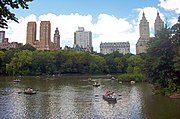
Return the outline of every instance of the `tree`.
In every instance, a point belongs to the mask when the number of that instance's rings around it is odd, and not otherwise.
[[[103,57],[96,55],[92,54],[91,57],[92,55],[92,61],[90,65],[90,72],[93,74],[103,74],[101,73],[106,72],[107,66],[106,65],[106,61]]]
[[[35,51],[36,49],[36,48],[29,44],[26,44],[22,46],[18,49],[24,50]]]
[[[18,23],[18,19],[15,15],[15,13],[13,13],[9,10],[12,9],[19,9],[21,7],[23,9],[29,9],[29,7],[27,3],[32,1],[34,0],[1,0],[0,3],[0,28],[8,28],[8,23],[7,25],[8,20],[12,20]]]
[[[174,80],[176,81],[173,81],[180,85],[180,16],[179,14],[178,21],[175,25],[172,26],[171,30],[173,34],[171,38],[172,45],[173,49],[174,55],[173,59],[175,72],[175,76]]]
[[[4,56],[5,53],[2,51],[0,51],[0,75],[2,73],[3,67],[3,62],[2,61],[4,60],[2,60]]]
[[[14,56],[11,61],[9,65],[8,63],[6,66],[6,69],[9,74],[18,75],[16,74],[21,75],[27,75],[30,71],[29,67],[32,62],[32,52],[27,50],[22,50],[14,54]]]
[[[155,39],[154,39],[150,42],[149,47],[147,51],[146,60],[146,65],[145,63],[146,69],[146,73],[149,81],[159,84],[163,90],[164,95],[165,94],[169,94],[170,93],[178,90],[178,86],[180,83],[179,76],[180,78],[180,64],[179,66],[180,58],[180,52],[179,54],[180,48],[179,50],[180,44],[180,18],[179,16],[178,23],[174,25],[170,28],[167,28],[167,26],[161,31],[158,34]]]

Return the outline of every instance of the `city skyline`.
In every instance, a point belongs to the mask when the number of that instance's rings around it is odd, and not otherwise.
[[[143,0],[135,2],[131,2],[130,0],[124,1],[120,1],[116,0],[112,2],[108,1],[94,1],[96,0],[88,1],[84,1],[80,0],[72,1],[73,0],[67,1],[62,0],[58,1],[50,1],[44,2],[41,0],[31,2],[29,5],[30,9],[26,10],[14,10],[14,11],[19,19],[19,24],[12,21],[9,22],[9,29],[0,29],[6,31],[6,38],[8,37],[10,42],[15,41],[25,44],[26,42],[26,26],[29,21],[36,21],[37,25],[37,31],[39,31],[40,21],[50,21],[52,26],[51,30],[52,35],[57,28],[58,26],[61,37],[61,44],[62,49],[66,45],[73,47],[74,37],[74,32],[78,27],[84,27],[86,31],[92,31],[92,44],[95,51],[100,52],[100,42],[125,42],[129,41],[131,48],[131,53],[135,54],[136,43],[139,38],[139,23],[142,16],[143,10],[149,23],[150,31],[150,37],[154,36],[154,22],[158,11],[163,21],[168,21],[170,26],[177,22],[177,18],[180,11],[180,6],[178,6],[179,0],[155,0],[149,1]],[[36,39],[40,40],[39,39],[39,32],[37,32]],[[51,36],[51,41],[53,41],[53,35]],[[39,9],[40,5],[43,8]]]

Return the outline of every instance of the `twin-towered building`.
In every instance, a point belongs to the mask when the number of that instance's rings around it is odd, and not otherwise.
[[[39,40],[40,38],[39,42],[37,39],[36,41],[36,32],[37,34],[36,30],[37,28],[36,22],[28,22],[27,27],[27,32],[26,43],[31,45],[38,49],[39,50],[56,50],[60,49],[60,36],[58,28],[56,28],[54,36],[54,42],[51,42],[51,25],[50,21],[41,21],[40,26],[40,35]]]
[[[138,41],[137,40],[136,49],[136,54],[145,53],[146,53],[147,48],[147,44],[150,40],[151,39],[150,36],[149,27],[149,23],[146,18],[145,15],[144,11],[143,14],[141,21],[140,19],[139,29],[140,37]],[[154,32],[156,38],[157,33],[164,28],[164,23],[160,17],[158,12],[157,15],[157,16],[155,20],[154,27]]]

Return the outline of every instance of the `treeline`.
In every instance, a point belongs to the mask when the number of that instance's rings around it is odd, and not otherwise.
[[[106,55],[100,54],[93,54],[86,52],[76,52],[71,50],[67,51],[68,50],[50,51],[43,51],[37,50],[28,44],[18,49],[1,50],[0,53],[0,75],[12,75],[16,76],[21,75],[42,75],[63,74],[120,74],[129,72],[133,72],[133,70],[140,71],[142,66],[141,66],[143,61],[140,56],[137,56],[132,54],[128,54],[124,55],[119,53],[120,52],[115,52],[111,54]]]
[[[145,62],[145,69],[147,80],[157,85],[157,87],[161,88],[162,93],[166,94],[170,94],[172,92],[178,91],[180,88],[180,17],[179,15],[178,22],[175,24],[170,28],[169,29],[166,25],[165,28],[163,30],[158,33],[156,37],[149,42],[149,47],[146,54],[142,55],[143,58],[144,56]]]

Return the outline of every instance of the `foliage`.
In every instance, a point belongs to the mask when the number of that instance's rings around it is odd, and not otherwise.
[[[0,51],[0,75],[3,71],[3,64],[2,60],[4,56],[5,53],[2,51]]]
[[[32,63],[32,52],[27,50],[22,50],[14,54],[14,56],[11,61],[10,64],[8,64],[6,65],[6,69],[9,75],[26,75],[28,74],[30,70],[28,66],[29,65]]]
[[[137,82],[141,82],[145,80],[145,76],[144,75],[140,73],[135,73],[137,74],[131,73],[132,74],[128,73],[130,74],[122,74],[118,76],[118,80],[120,81],[127,82],[133,81],[132,80]]]
[[[115,52],[111,54],[106,55],[100,54],[93,54],[86,52],[76,52],[71,50],[69,51],[65,50],[51,51],[46,51],[34,50],[33,46],[27,45],[26,45],[18,49],[10,49],[3,52],[3,55],[1,65],[2,65],[1,69],[3,69],[1,75],[42,75],[63,74],[106,74],[111,72],[112,73],[125,73],[127,72],[128,62],[129,64],[128,59],[132,56],[134,56],[132,54],[128,54],[124,55],[117,52]],[[140,69],[136,68],[136,72],[140,71],[138,70]]]
[[[34,0],[1,0],[0,3],[0,28],[7,28],[8,26],[7,24],[8,20],[12,20],[16,22],[18,22],[18,19],[15,15],[15,13],[13,13],[9,10],[14,9],[18,9],[20,8],[25,9],[29,9],[29,7],[27,3],[32,1]]]
[[[180,57],[179,51],[180,43],[180,24],[179,22],[170,28],[169,29],[166,25],[165,27],[162,31],[158,33],[157,37],[150,41],[146,56],[145,68],[147,77],[150,82],[159,84],[165,90],[169,92],[173,92],[179,89],[177,88],[180,83],[180,65],[179,67]]]
[[[128,62],[127,59],[133,54],[124,54],[126,55],[121,54],[117,51],[113,52],[113,53],[102,56],[105,58],[108,68],[108,71],[106,72],[111,73],[126,73],[126,70],[128,66]]]
[[[29,44],[26,44],[22,46],[18,49],[25,50],[35,51],[36,49],[36,48]]]

